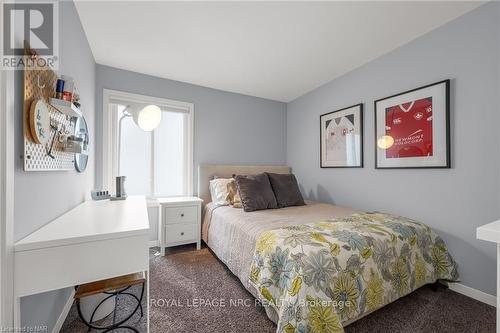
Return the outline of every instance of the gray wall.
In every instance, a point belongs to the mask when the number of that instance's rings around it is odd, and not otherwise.
[[[212,89],[190,84],[160,78],[105,66],[97,65],[96,82],[96,99],[98,143],[96,153],[96,182],[99,186],[102,182],[101,176],[102,164],[101,156],[102,128],[102,92],[104,88],[176,100],[194,103],[195,116],[194,131],[194,172],[195,190],[197,186],[197,168],[200,163],[239,164],[271,164],[275,165],[284,164],[286,159],[286,104],[279,102]]]
[[[75,171],[23,172],[23,161],[20,157],[16,161],[15,184],[15,240],[19,240],[56,217],[62,214],[81,203],[94,185],[95,168],[94,167],[96,143],[95,134],[95,62],[75,8],[73,2],[65,1],[59,3],[60,29],[59,41],[60,47],[59,58],[60,58],[58,74],[66,74],[73,77],[81,97],[82,111],[88,124],[91,137],[91,152],[88,167],[84,173],[79,173]],[[15,130],[16,140],[16,156],[19,157],[23,154],[22,102],[23,98],[23,75],[20,70],[16,75],[16,97],[18,109],[16,122],[17,126]]]
[[[19,157],[23,152],[23,136],[22,121],[23,77],[20,70],[15,76],[16,106],[18,106],[15,132],[16,138],[16,159],[14,184],[15,188],[15,224],[14,228],[15,240],[19,240],[82,202],[94,184],[94,153],[91,154],[87,170],[81,174],[74,171],[42,172],[23,172],[23,161]],[[81,97],[82,109],[89,126],[91,137],[91,152],[95,152],[95,107],[95,63],[73,2],[60,2],[59,10],[60,22],[59,28],[60,32],[60,62],[59,73],[73,76]],[[22,324],[27,326],[40,325],[47,325],[50,331],[58,317],[72,289],[66,289],[23,298],[21,302],[21,310]]]
[[[281,165],[285,164],[286,156],[286,104],[279,102],[207,88],[190,84],[146,75],[101,65],[97,65],[96,82],[97,137],[96,158],[96,185],[101,187],[102,181],[102,123],[103,119],[102,104],[103,89],[110,89],[194,103],[195,116],[194,125],[194,194],[197,188],[197,173],[198,165],[206,163],[229,164],[260,164]],[[156,240],[158,231],[158,214],[156,208],[149,208],[150,226],[150,240]]]
[[[496,258],[494,245],[475,239],[476,227],[499,218],[500,153],[499,108],[499,3],[489,3],[466,15],[291,102],[287,107],[287,162],[298,176],[303,192],[307,197],[361,209],[386,211],[418,219],[433,227],[446,241],[452,254],[458,263],[463,284],[495,295]],[[374,100],[446,78],[451,78],[451,101],[452,169],[442,170],[374,170]],[[361,169],[319,169],[319,115],[361,102],[365,105],[364,156],[365,167]]]

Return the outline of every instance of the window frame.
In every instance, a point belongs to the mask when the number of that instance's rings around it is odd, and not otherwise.
[[[103,139],[101,187],[109,190],[113,193],[115,186],[115,177],[118,173],[118,167],[119,163],[118,156],[118,115],[117,108],[111,111],[111,104],[114,104],[112,100],[123,100],[131,102],[154,104],[159,106],[164,109],[180,112],[187,114],[186,131],[187,170],[186,181],[187,196],[192,196],[194,191],[193,175],[194,163],[194,104],[192,103],[162,98],[108,89],[103,89]],[[151,192],[146,197],[156,198],[154,191],[154,180],[155,176],[154,167],[154,133],[151,131],[151,178],[149,186]]]

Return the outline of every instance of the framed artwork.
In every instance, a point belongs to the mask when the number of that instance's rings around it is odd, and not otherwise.
[[[356,168],[363,167],[363,104],[359,104],[325,114],[320,116],[320,164],[321,168],[343,168],[354,167]]]
[[[375,146],[376,168],[450,168],[450,111],[449,107],[450,81],[445,80],[375,101]]]

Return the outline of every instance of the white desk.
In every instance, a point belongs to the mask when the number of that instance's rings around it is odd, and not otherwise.
[[[500,291],[500,220],[487,224],[477,228],[476,232],[477,238],[483,240],[493,242],[497,244],[497,290],[496,321],[496,332],[500,332],[500,299],[499,295]]]
[[[149,304],[149,223],[145,198],[132,196],[122,201],[88,201],[83,203],[19,241],[14,245],[14,291],[16,302],[15,324],[20,326],[20,297],[63,288],[146,270],[148,278],[146,297]],[[149,306],[146,312],[149,316]]]

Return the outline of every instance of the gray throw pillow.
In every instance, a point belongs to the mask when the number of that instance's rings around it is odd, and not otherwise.
[[[292,206],[300,206],[305,205],[303,198],[299,189],[298,184],[296,178],[293,174],[283,174],[267,173],[279,208],[282,208]]]
[[[239,175],[234,178],[240,195],[243,208],[245,212],[268,209],[274,209],[278,208],[276,200],[268,177],[265,173],[255,175],[243,176]]]

